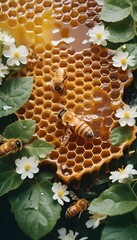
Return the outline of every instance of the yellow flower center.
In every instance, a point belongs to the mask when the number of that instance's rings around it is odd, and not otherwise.
[[[130,113],[129,112],[125,112],[124,114],[124,118],[126,118],[126,119],[130,118]]]
[[[98,39],[101,39],[102,35],[101,33],[97,33],[96,36]]]
[[[121,174],[125,172],[125,170],[122,166],[122,168],[118,168],[118,170]]]
[[[31,169],[31,165],[29,164],[25,164],[24,168],[25,168],[26,171],[29,171]]]
[[[18,52],[14,52],[14,58],[19,58],[20,54]]]
[[[63,195],[63,191],[61,190],[58,191],[58,196],[61,198]]]
[[[126,65],[127,64],[127,60],[128,59],[125,58],[121,59],[121,63],[122,65]]]

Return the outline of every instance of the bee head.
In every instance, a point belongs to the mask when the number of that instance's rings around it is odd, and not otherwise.
[[[55,86],[55,91],[60,92],[62,89],[60,86]]]
[[[25,143],[20,140],[18,138],[16,141],[16,145],[17,149],[21,149],[23,146],[24,144]]]
[[[63,115],[67,110],[65,109],[63,109],[59,112],[58,117],[60,119],[61,119]]]

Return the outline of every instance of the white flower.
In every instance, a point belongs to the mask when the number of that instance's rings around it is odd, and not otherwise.
[[[5,75],[9,74],[8,67],[2,63],[2,59],[0,59],[0,78],[4,78],[5,76]]]
[[[23,180],[27,177],[31,179],[32,178],[34,177],[34,173],[37,173],[39,170],[40,169],[36,166],[38,166],[38,162],[35,159],[35,157],[31,157],[27,158],[28,157],[23,157],[20,159],[16,159],[15,161],[16,167],[17,165],[16,172],[19,174],[21,174],[21,179]]]
[[[90,38],[89,41],[92,42],[93,42],[93,44],[101,45],[106,46],[107,44],[106,38],[107,39],[108,39],[110,35],[109,31],[107,30],[105,30],[105,28],[103,24],[101,25],[97,26],[99,25],[97,25],[88,31],[88,34]]]
[[[116,53],[118,54],[117,55],[112,57],[113,62],[113,66],[117,67],[121,67],[123,71],[127,69],[128,65],[130,66],[134,66],[135,64],[135,57],[134,55],[130,55],[130,57],[128,52],[124,52],[120,51]]]
[[[98,227],[101,221],[107,218],[107,216],[105,215],[100,214],[96,213],[94,213],[90,212],[93,214],[86,223],[87,228],[91,228],[92,227],[94,229]]]
[[[62,228],[58,230],[58,232],[60,236],[59,235],[58,239],[65,240],[75,240],[77,236],[77,235],[80,233],[76,232],[75,233],[71,230],[70,229],[68,235],[67,232],[65,228]],[[80,240],[85,240],[89,238],[87,237],[83,237],[83,238],[78,239]]]
[[[122,108],[124,109],[119,108],[121,109],[117,109],[115,116],[118,118],[120,118],[119,122],[122,127],[126,125],[131,126],[133,126],[135,123],[135,119],[133,119],[137,117],[137,107],[134,107],[130,108],[130,106],[126,105]]]
[[[18,47],[17,47],[13,44],[11,45],[10,46],[9,50],[5,50],[4,49],[3,54],[7,59],[8,57],[7,64],[10,66],[16,65],[18,66],[21,64],[19,63],[25,64],[27,63],[27,59],[28,51],[26,47],[27,46],[21,45]]]
[[[62,185],[62,183],[60,182],[57,183],[55,182],[52,187],[52,191],[56,194],[53,195],[53,199],[59,201],[57,202],[61,205],[64,205],[64,202],[62,201],[69,202],[70,200],[66,195],[70,194],[69,193],[69,191],[66,191],[67,187],[66,185]]]
[[[113,181],[111,182],[113,183],[117,181],[120,183],[124,183],[126,180],[127,179],[131,177],[133,176],[131,175],[137,175],[137,170],[133,169],[133,165],[132,164],[128,164],[124,169],[123,167],[118,169],[118,171],[112,171],[110,172],[111,176],[108,178]]]
[[[2,45],[9,46],[10,46],[10,45],[15,43],[15,39],[10,35],[7,33],[3,31],[1,31],[0,34],[0,41],[4,44]]]

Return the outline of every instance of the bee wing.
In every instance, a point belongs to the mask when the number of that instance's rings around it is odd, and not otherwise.
[[[1,135],[0,136],[0,144],[6,143],[5,142],[9,139],[7,139]]]
[[[72,132],[69,126],[70,125],[67,125],[65,134],[62,140],[62,145],[66,145],[67,144],[71,134],[72,134]]]
[[[78,115],[78,117],[82,120],[83,120],[87,122],[92,122],[90,121],[95,120],[99,118],[99,116],[95,114],[90,114],[86,115]]]
[[[70,190],[70,196],[72,199],[73,200],[78,201],[79,199],[74,192]]]

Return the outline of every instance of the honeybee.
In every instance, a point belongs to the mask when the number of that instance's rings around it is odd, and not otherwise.
[[[71,196],[73,193],[74,195],[73,199],[75,199],[75,201],[71,206],[67,208],[65,215],[66,218],[69,218],[74,217],[79,214],[80,214],[88,208],[88,206],[89,202],[84,198],[79,199],[73,192],[71,192]]]
[[[79,135],[80,136],[84,138],[92,138],[93,136],[93,132],[91,128],[89,126],[85,121],[81,119],[82,118],[77,116],[71,111],[69,111],[65,109],[63,109],[59,112],[58,116],[59,120],[60,118],[62,122],[64,126],[65,126],[69,125],[73,131]]]
[[[3,157],[11,153],[15,153],[20,150],[21,150],[24,144],[19,138],[17,138],[13,139],[15,138],[7,139],[4,138],[0,140],[0,142],[3,144],[1,145],[0,146],[0,157]]]
[[[52,89],[53,91],[58,92],[61,96],[63,93],[65,88],[64,83],[65,80],[67,76],[66,75],[66,70],[63,68],[59,68],[56,72],[54,77],[51,83]]]

